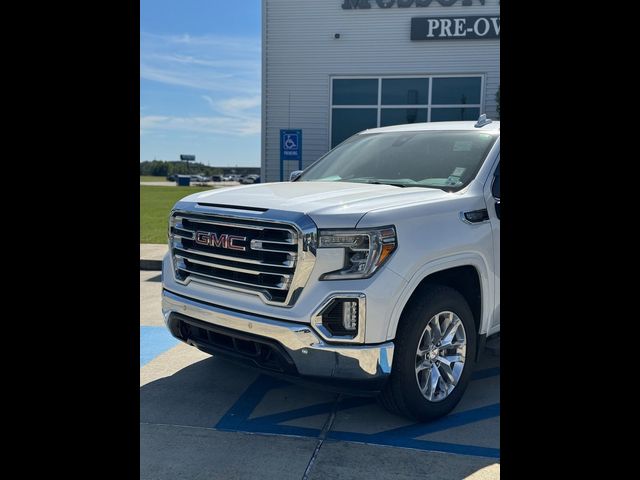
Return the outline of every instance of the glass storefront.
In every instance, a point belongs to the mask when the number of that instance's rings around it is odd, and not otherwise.
[[[420,76],[404,77],[336,78],[332,80],[331,143],[332,148],[354,134],[365,129],[401,124],[438,121],[475,120],[479,117],[482,98],[483,76]]]

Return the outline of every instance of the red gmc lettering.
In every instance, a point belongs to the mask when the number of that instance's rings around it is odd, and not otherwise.
[[[225,234],[221,234],[219,238],[216,233],[212,233],[211,236],[211,240],[210,245],[216,247],[227,248],[227,240],[228,236]]]
[[[205,232],[197,232],[195,236],[195,240],[197,244],[204,245],[209,245],[209,234]]]
[[[218,235],[217,233],[203,232],[196,232],[195,237],[195,241],[197,244],[221,248],[239,251],[246,251],[246,247],[235,242],[243,242],[247,240],[246,237],[224,234]]]
[[[246,247],[245,246],[237,245],[234,244],[235,241],[246,241],[246,237],[234,236],[229,236],[228,238],[228,242],[226,248],[233,250],[242,251],[246,251]]]

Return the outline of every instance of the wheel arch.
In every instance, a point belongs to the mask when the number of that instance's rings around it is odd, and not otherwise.
[[[477,254],[463,254],[429,263],[418,269],[408,282],[405,292],[399,299],[392,312],[391,319],[387,333],[387,339],[395,338],[401,316],[411,301],[428,284],[440,284],[449,286],[459,291],[465,298],[471,308],[476,326],[476,334],[481,335],[486,334],[490,321],[490,314],[493,308],[492,287],[490,283],[489,270],[483,257]]]

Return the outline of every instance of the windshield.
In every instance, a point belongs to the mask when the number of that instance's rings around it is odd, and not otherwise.
[[[355,135],[332,150],[314,164],[299,177],[298,181],[338,181],[395,185],[399,187],[419,187],[438,188],[448,191],[455,191],[464,187],[475,177],[490,149],[497,138],[496,134],[468,131],[413,131],[409,132],[395,132]]]

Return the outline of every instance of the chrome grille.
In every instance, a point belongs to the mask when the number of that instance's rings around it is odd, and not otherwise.
[[[304,249],[303,233],[293,225],[253,219],[233,218],[217,215],[179,211],[173,211],[170,221],[170,247],[177,282],[185,284],[193,280],[214,285],[257,294],[267,303],[291,304],[293,293],[305,284],[311,269],[307,268],[295,275],[301,254],[308,261],[308,253]],[[239,242],[233,245],[238,249],[231,248],[225,242],[234,236]],[[214,239],[209,244],[203,244],[202,240]]]

